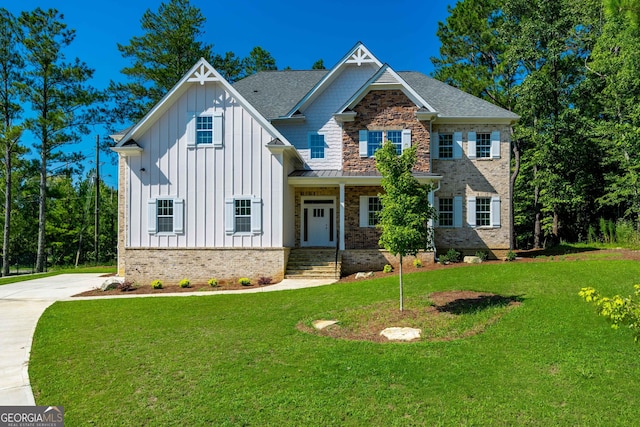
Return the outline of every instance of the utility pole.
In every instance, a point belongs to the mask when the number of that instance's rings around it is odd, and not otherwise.
[[[95,186],[95,225],[94,229],[95,233],[94,237],[95,259],[96,266],[99,262],[99,210],[100,200],[99,196],[100,190],[99,160],[99,134],[96,137],[96,163]]]

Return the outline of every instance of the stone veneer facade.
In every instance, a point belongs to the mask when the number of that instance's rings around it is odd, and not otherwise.
[[[435,242],[438,252],[445,253],[450,247],[472,256],[477,251],[487,251],[492,258],[504,257],[510,248],[511,221],[510,212],[510,127],[506,125],[441,125],[436,122],[433,127],[433,132],[444,133],[462,132],[463,145],[462,158],[453,160],[433,159],[433,172],[443,177],[439,191],[435,193],[436,197],[463,197],[462,227],[458,228],[435,227]],[[474,228],[467,226],[467,197],[489,197],[500,195],[500,227],[478,227]],[[500,130],[500,159],[471,159],[467,158],[468,146],[468,132],[488,132]]]
[[[359,148],[359,130],[397,130],[410,129],[412,145],[417,145],[417,160],[413,171],[420,172],[430,172],[430,137],[428,121],[420,121],[415,117],[418,107],[399,90],[373,90],[366,95],[354,109],[357,114],[354,121],[343,123],[343,170],[351,172],[376,172],[375,159],[371,157],[360,157]]]

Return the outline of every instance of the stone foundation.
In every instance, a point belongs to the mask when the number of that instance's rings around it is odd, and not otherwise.
[[[155,248],[127,248],[123,257],[126,280],[131,280],[143,285],[149,284],[154,280],[159,279],[165,284],[177,284],[180,280],[187,278],[194,284],[206,284],[209,279],[216,278],[219,282],[226,281],[236,281],[241,277],[246,277],[256,282],[260,277],[270,277],[274,283],[283,279],[290,248],[284,248],[172,248],[161,249]]]
[[[358,249],[354,250],[346,250],[342,252],[342,275],[345,276],[359,272],[372,271],[381,271],[385,264],[391,264],[396,270],[399,266],[399,257],[392,256],[387,250],[377,249]],[[421,252],[416,256],[424,264],[435,263],[434,252]],[[411,256],[403,257],[403,267],[412,266],[416,257]]]

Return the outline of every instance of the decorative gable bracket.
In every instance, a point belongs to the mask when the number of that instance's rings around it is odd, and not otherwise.
[[[219,81],[212,68],[207,65],[209,64],[201,63],[199,67],[188,77],[187,82],[199,82],[202,86],[206,82],[210,82]]]
[[[350,57],[344,62],[349,63],[354,63],[360,66],[366,63],[377,63],[377,61],[369,51],[361,44]]]

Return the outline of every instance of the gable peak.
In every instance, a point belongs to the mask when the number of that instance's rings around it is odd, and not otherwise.
[[[220,81],[217,74],[211,65],[207,61],[202,58],[193,68],[187,79],[188,82],[199,82],[202,86],[206,82]]]
[[[353,63],[359,66],[363,64],[370,63],[376,63],[377,65],[378,61],[364,45],[360,44],[348,58],[345,62],[348,63]]]

